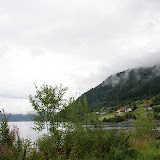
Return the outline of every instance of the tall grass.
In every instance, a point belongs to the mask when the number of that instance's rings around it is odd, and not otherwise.
[[[5,114],[3,109],[1,113],[0,111],[0,114],[2,121],[0,124],[0,159],[3,160],[19,160],[26,159],[27,156],[30,156],[30,152],[32,147],[31,148],[31,144],[30,140],[25,139],[21,139],[19,135],[19,130],[15,125],[13,129],[14,130],[10,130],[8,124],[8,116],[7,118]]]

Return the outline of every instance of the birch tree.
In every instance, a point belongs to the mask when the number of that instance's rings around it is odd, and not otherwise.
[[[56,122],[55,118],[56,112],[62,109],[66,104],[65,99],[64,101],[64,96],[67,90],[67,88],[63,88],[62,85],[58,86],[57,85],[53,87],[51,85],[49,86],[44,84],[39,88],[34,84],[36,90],[36,94],[35,95],[31,95],[30,94],[29,99],[33,107],[34,111],[36,111],[37,114],[33,116],[33,119],[36,125],[35,129],[40,130],[44,129],[46,125],[47,129],[47,133],[50,129],[50,132],[52,132],[56,129],[55,126]]]

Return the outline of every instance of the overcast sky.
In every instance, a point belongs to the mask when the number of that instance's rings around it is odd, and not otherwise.
[[[98,85],[112,74],[131,68],[142,66],[150,66],[160,64],[160,0],[13,0],[0,0],[0,89],[0,109],[4,108],[6,112],[17,113],[26,113],[32,110],[32,106],[29,102],[29,94],[34,94],[34,81],[39,87],[44,83],[52,86],[61,84],[65,87],[69,88],[67,95],[75,95],[76,92],[81,94]]]

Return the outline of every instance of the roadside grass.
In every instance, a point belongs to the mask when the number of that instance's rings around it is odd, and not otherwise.
[[[160,154],[160,140],[158,140],[150,138],[145,138],[145,137],[142,139],[137,138],[133,137],[130,137],[129,142],[130,145],[138,151],[137,159],[147,159],[152,160],[159,159],[160,157],[159,152]]]
[[[136,150],[147,150],[149,147],[150,141],[147,139],[140,139],[136,137],[137,138],[133,137],[130,137],[129,142],[135,149],[136,147]]]

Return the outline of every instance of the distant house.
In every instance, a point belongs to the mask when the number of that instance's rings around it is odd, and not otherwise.
[[[104,110],[103,113],[109,113],[109,111],[108,110]]]
[[[104,115],[110,112],[108,110],[104,110],[102,113],[99,114]]]
[[[131,108],[127,108],[126,107],[125,112],[132,112],[132,109]]]
[[[147,107],[146,106],[145,111],[151,111],[152,109],[152,107]]]
[[[117,110],[116,113],[118,115],[122,114],[123,113],[125,112],[122,110]]]

